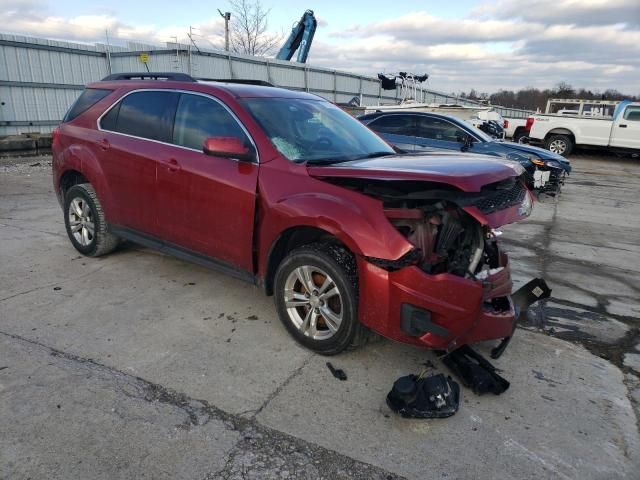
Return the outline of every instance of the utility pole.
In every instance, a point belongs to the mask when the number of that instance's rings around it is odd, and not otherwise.
[[[225,22],[225,51],[229,51],[229,22],[231,17],[231,13],[229,12],[225,12],[223,13],[219,8],[218,10],[219,14],[224,18]]]
[[[111,74],[112,70],[110,44],[109,38],[108,29],[105,29],[106,40],[107,44],[106,49],[106,57],[107,61],[108,73]]]
[[[190,42],[188,46],[188,74],[192,76],[192,51],[191,46],[193,42],[192,35],[192,26],[189,26],[189,33],[188,35]]]

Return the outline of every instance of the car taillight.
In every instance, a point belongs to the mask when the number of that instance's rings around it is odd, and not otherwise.
[[[526,119],[525,130],[530,131],[534,122],[534,118],[532,117],[530,117]]]
[[[59,130],[57,126],[52,132],[52,146],[53,146],[57,145],[59,134]]]
[[[508,129],[509,125],[509,121],[506,119],[504,119],[503,126],[504,129]]]

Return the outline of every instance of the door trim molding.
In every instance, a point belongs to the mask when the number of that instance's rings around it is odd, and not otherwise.
[[[240,268],[227,262],[205,255],[163,240],[151,235],[126,227],[118,225],[110,225],[110,229],[114,234],[132,242],[158,251],[201,266],[224,273],[238,279],[257,285],[261,283],[253,273]]]

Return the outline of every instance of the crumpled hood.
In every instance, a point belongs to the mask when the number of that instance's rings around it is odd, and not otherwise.
[[[562,156],[542,148],[524,144],[509,142],[500,142],[500,145],[511,150],[533,155],[544,160],[553,160],[559,162],[560,164],[567,173],[570,173],[572,168],[570,162]]]
[[[441,183],[451,185],[463,191],[470,192],[479,192],[483,186],[523,174],[523,168],[517,163],[493,157],[489,162],[486,156],[453,152],[449,153],[438,152],[418,155],[394,155],[377,158],[351,161],[325,166],[314,165],[306,167],[310,176],[322,178],[323,177],[364,178],[382,180],[415,180]]]

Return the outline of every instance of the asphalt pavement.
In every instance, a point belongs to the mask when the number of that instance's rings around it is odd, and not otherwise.
[[[77,254],[66,237],[60,209],[52,191],[49,157],[0,160],[0,479],[251,478],[528,478],[633,479],[640,470],[640,436],[638,431],[640,292],[640,162],[587,155],[573,158],[575,171],[559,197],[543,197],[528,221],[502,228],[517,285],[534,276],[545,276],[553,290],[552,298],[530,314],[502,358],[494,362],[512,385],[502,396],[477,396],[463,387],[461,408],[453,418],[437,420],[400,419],[385,405],[385,395],[397,377],[422,370],[429,361],[433,371],[449,372],[431,352],[385,340],[330,359],[348,374],[347,382],[335,379],[325,365],[327,359],[298,346],[281,325],[272,302],[255,286],[140,247],[127,244],[111,255],[93,260]]]

